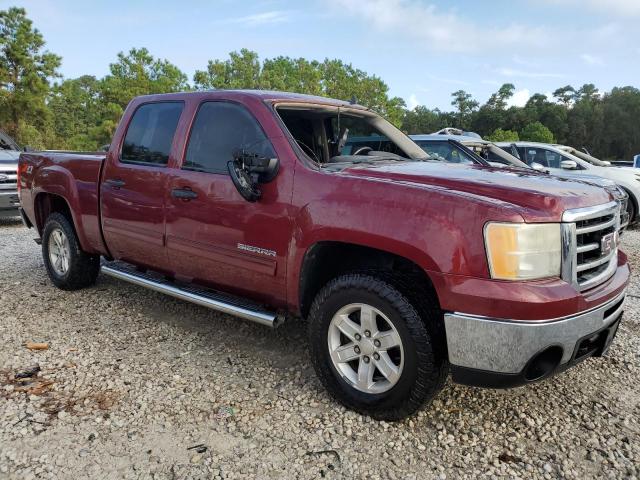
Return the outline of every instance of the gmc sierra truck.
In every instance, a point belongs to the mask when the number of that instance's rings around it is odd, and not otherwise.
[[[94,284],[99,272],[182,299],[272,327],[300,316],[308,321],[309,351],[316,373],[330,394],[346,406],[376,418],[400,419],[414,412],[440,390],[449,373],[455,383],[496,388],[519,386],[545,378],[590,357],[603,355],[608,350],[621,319],[629,271],[626,256],[618,248],[619,205],[605,189],[530,171],[435,161],[397,128],[371,111],[352,103],[303,95],[258,91],[214,91],[138,97],[128,105],[107,153],[21,153],[18,176],[23,221],[37,230],[49,279],[61,289],[78,289]],[[364,145],[344,153],[350,137],[387,137],[383,149]]]

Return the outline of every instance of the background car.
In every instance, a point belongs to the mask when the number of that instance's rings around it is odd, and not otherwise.
[[[14,217],[19,214],[18,209],[20,204],[17,192],[17,172],[18,160],[20,153],[20,148],[14,140],[7,134],[0,129],[0,218]]]
[[[611,180],[624,189],[629,197],[627,208],[630,223],[635,223],[638,219],[638,207],[640,199],[640,172],[635,168],[613,166],[608,162],[602,161],[572,147],[560,145],[554,145],[532,142],[500,142],[496,144],[512,155],[518,155],[521,160],[533,167],[541,166],[547,169],[550,173],[564,176],[568,173],[577,176],[597,176]]]
[[[621,215],[621,232],[628,226],[630,217],[629,208],[629,196],[624,188],[618,185],[615,181],[599,176],[558,169],[554,171],[540,164],[529,165],[494,143],[477,137],[457,134],[447,135],[440,133],[421,135],[413,135],[409,137],[433,157],[439,157],[450,163],[467,163],[472,162],[479,163],[478,158],[485,161],[489,165],[496,167],[503,167],[533,169],[554,175],[558,177],[583,181],[599,186],[610,192],[615,199],[621,206],[621,210],[626,213]],[[516,149],[515,154],[519,155]]]

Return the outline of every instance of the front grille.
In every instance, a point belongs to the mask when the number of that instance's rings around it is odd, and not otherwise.
[[[17,174],[14,169],[11,171],[0,171],[0,185],[5,184],[16,184],[17,182]]]
[[[617,266],[617,256],[618,230],[620,226],[620,203],[612,202],[604,205],[566,211],[563,216],[563,263],[562,274],[563,278],[573,284],[582,291],[595,287],[607,280],[614,274]]]

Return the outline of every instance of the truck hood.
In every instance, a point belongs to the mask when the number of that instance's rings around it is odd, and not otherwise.
[[[406,162],[389,164],[385,162],[380,164],[356,165],[346,169],[341,173],[356,176],[373,178],[400,183],[438,187],[457,192],[463,192],[506,203],[536,212],[521,212],[526,221],[559,221],[564,210],[597,205],[611,201],[611,196],[603,189],[586,183],[563,178],[555,177],[524,169],[489,167],[477,165],[455,165],[438,162]]]

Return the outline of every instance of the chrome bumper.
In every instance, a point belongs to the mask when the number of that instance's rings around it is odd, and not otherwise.
[[[449,360],[453,367],[457,367],[509,375],[517,375],[523,372],[529,361],[538,353],[551,346],[558,346],[563,349],[559,367],[573,361],[580,341],[614,324],[621,317],[626,292],[622,292],[617,297],[594,309],[573,316],[545,321],[520,321],[490,318],[459,313],[445,313],[445,323]],[[615,333],[615,329],[611,329],[601,353],[605,353]]]

